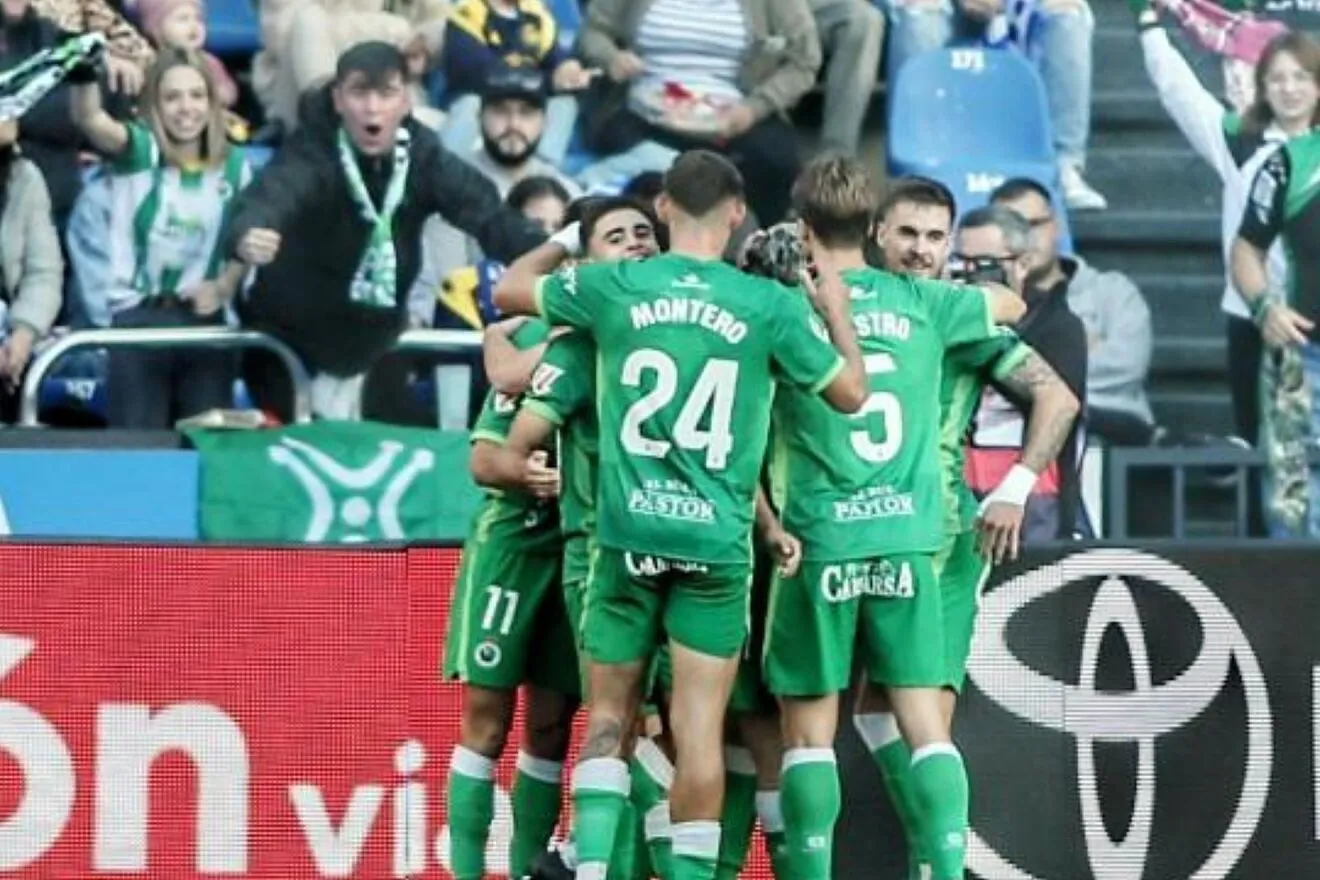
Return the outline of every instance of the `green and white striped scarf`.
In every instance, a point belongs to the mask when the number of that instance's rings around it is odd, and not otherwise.
[[[89,33],[65,41],[57,46],[40,51],[13,68],[0,74],[0,121],[19,118],[63,81],[74,68],[97,59],[104,50],[105,40],[100,33]]]
[[[390,177],[382,207],[379,211],[374,204],[363,179],[351,140],[342,128],[338,132],[338,149],[341,166],[346,176],[350,192],[363,217],[370,225],[368,242],[350,286],[350,301],[381,308],[394,308],[396,303],[397,259],[393,237],[393,219],[403,200],[410,164],[410,134],[401,125],[397,132]]]

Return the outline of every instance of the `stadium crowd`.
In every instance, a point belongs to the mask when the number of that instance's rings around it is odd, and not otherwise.
[[[706,147],[728,156],[746,179],[750,213],[734,244],[790,216],[789,186],[814,152],[857,155],[879,75],[894,83],[909,60],[944,44],[1020,52],[1036,66],[1047,102],[1057,165],[1044,179],[1010,181],[990,201],[1023,215],[1031,228],[1020,253],[1031,263],[1030,288],[1042,292],[1028,321],[1045,323],[1058,340],[1056,366],[1086,401],[1085,427],[1075,444],[1147,445],[1168,440],[1145,395],[1152,348],[1151,316],[1140,291],[1125,274],[1094,269],[1066,243],[1061,213],[1103,210],[1107,200],[1084,179],[1091,101],[1093,15],[1084,1],[911,0],[593,0],[579,8],[533,0],[423,0],[402,4],[339,0],[264,0],[258,5],[261,50],[234,73],[206,49],[208,14],[201,0],[8,0],[0,6],[0,68],[5,78],[4,189],[5,413],[14,418],[17,388],[35,348],[71,327],[240,326],[263,330],[290,344],[312,372],[316,415],[435,424],[435,411],[412,388],[434,360],[390,351],[405,326],[486,329],[499,317],[491,292],[505,264],[557,229],[578,197],[613,192],[653,198],[660,175],[683,150]],[[1266,505],[1275,534],[1306,532],[1293,510],[1307,496],[1302,449],[1312,408],[1287,377],[1311,370],[1307,260],[1302,222],[1281,195],[1243,222],[1249,191],[1264,199],[1302,186],[1320,59],[1312,39],[1272,22],[1249,47],[1218,46],[1230,71],[1228,105],[1203,87],[1165,33],[1187,20],[1184,6],[1131,0],[1151,81],[1178,127],[1224,181],[1225,310],[1237,435],[1271,452]],[[291,417],[289,377],[271,355],[115,350],[66,362],[105,380],[104,420],[113,426],[165,428],[181,418],[232,405],[235,392],[280,418]],[[988,450],[1022,435],[1012,405],[990,392],[976,429]],[[824,99],[820,131],[805,135],[794,127],[800,102],[818,86]],[[473,353],[470,386],[448,379],[444,390],[478,408],[486,380]],[[1008,457],[976,454],[968,465],[979,491],[991,486]],[[1065,513],[1066,524],[1040,533],[1085,534],[1085,517]],[[1075,461],[1058,474],[1059,488],[1075,481]],[[1273,341],[1289,357],[1262,358]]]

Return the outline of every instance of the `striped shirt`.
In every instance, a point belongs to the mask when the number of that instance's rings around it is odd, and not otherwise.
[[[668,82],[678,83],[690,91],[725,102],[738,102],[743,96],[738,84],[740,67],[749,42],[746,24],[740,0],[655,0],[640,23],[635,50],[644,63],[644,72],[632,89],[633,106],[654,106]]]

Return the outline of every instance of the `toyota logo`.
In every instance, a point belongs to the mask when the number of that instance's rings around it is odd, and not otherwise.
[[[1222,691],[1235,664],[1246,696],[1245,768],[1235,806],[1226,828],[1206,829],[1218,842],[1191,875],[1199,880],[1223,880],[1229,876],[1255,834],[1267,800],[1273,755],[1271,708],[1261,667],[1240,626],[1225,606],[1195,575],[1157,556],[1129,549],[1099,549],[1078,553],[1015,577],[984,596],[968,674],[987,699],[1024,722],[1072,737],[1075,743],[1077,784],[1087,861],[1095,880],[1134,880],[1144,877],[1150,852],[1156,787],[1156,754],[1160,739],[1199,717]],[[1022,662],[1007,642],[1009,622],[1033,603],[1078,582],[1099,580],[1086,618],[1076,685],[1046,675]],[[1152,588],[1164,587],[1187,605],[1200,624],[1201,649],[1189,665],[1166,681],[1154,685],[1147,643],[1136,603],[1125,577],[1137,579]],[[1097,784],[1095,748],[1096,743],[1135,743],[1136,751],[1135,791],[1127,831],[1116,841],[1106,829]],[[1102,637],[1114,626],[1126,641],[1132,665],[1132,690],[1100,691],[1095,686]],[[968,865],[977,875],[995,880],[1067,880],[1071,878],[1047,878],[1011,863],[973,831],[968,838]]]

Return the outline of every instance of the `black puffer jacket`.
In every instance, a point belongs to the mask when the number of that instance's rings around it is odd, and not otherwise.
[[[275,229],[283,238],[275,261],[260,269],[251,290],[237,305],[245,326],[271,333],[292,346],[314,371],[346,376],[362,372],[393,346],[407,322],[407,294],[421,266],[421,231],[426,218],[437,213],[454,226],[475,237],[486,254],[508,262],[545,240],[543,232],[503,205],[494,184],[462,160],[444,149],[433,132],[410,118],[406,123],[412,136],[409,176],[404,199],[393,220],[397,261],[396,304],[392,310],[351,302],[348,288],[366,248],[370,227],[353,201],[338,158],[336,135],[339,123],[328,86],[305,97],[298,130],[235,202],[227,239],[228,254],[236,255],[238,242],[249,229]],[[364,181],[375,205],[382,205],[393,157],[358,158]]]

